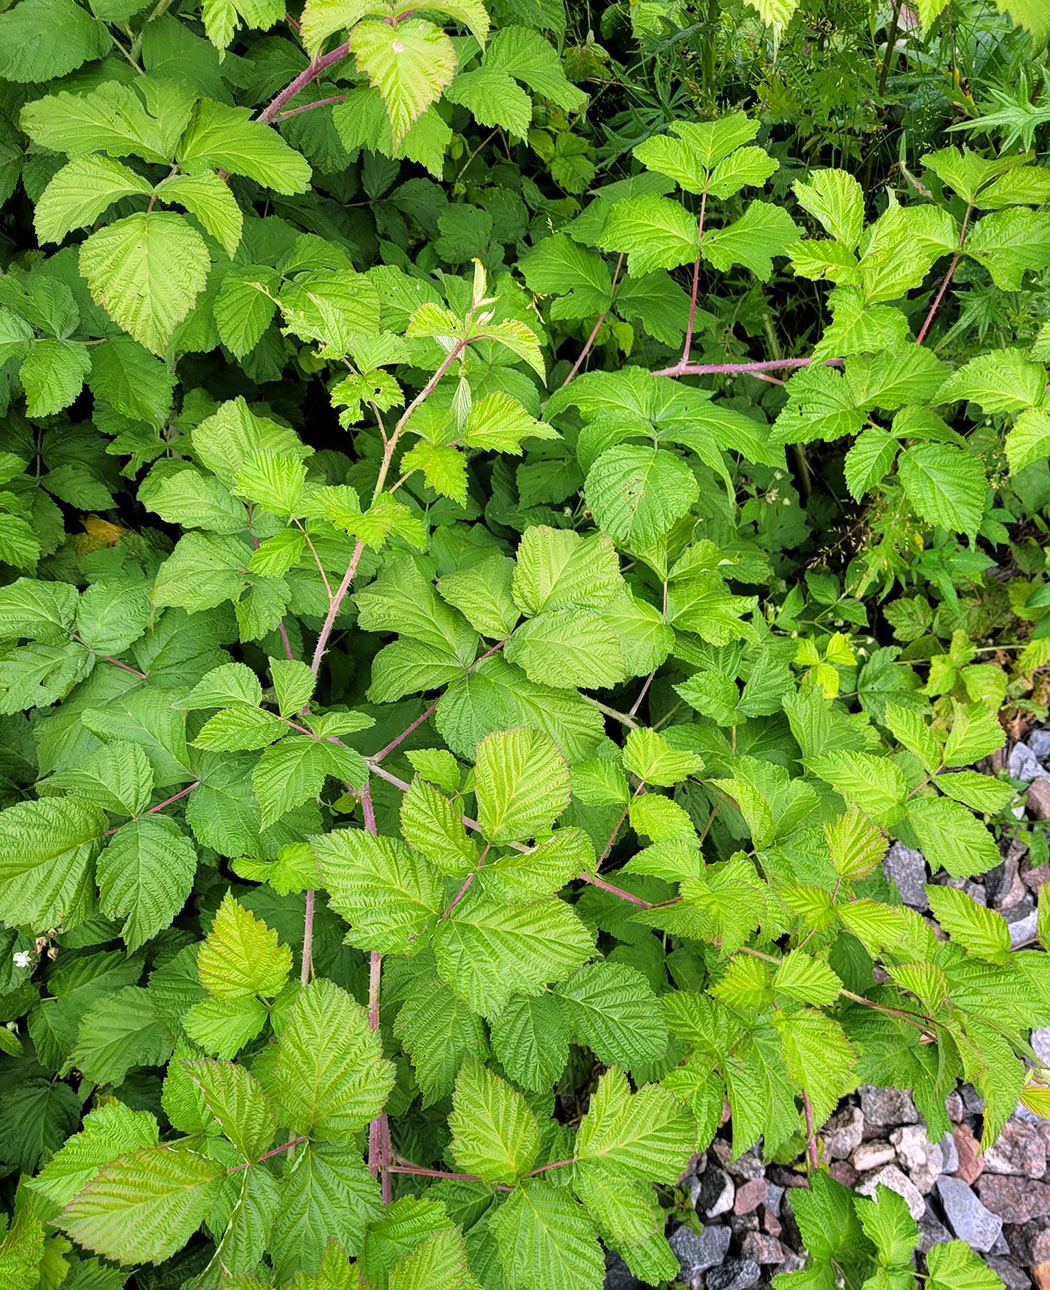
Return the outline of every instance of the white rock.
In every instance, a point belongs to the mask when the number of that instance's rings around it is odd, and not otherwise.
[[[920,1192],[925,1195],[930,1192],[943,1171],[944,1163],[943,1151],[939,1144],[929,1142],[924,1126],[910,1125],[893,1131],[890,1136],[891,1142],[896,1146],[898,1159]]]
[[[856,1192],[874,1198],[878,1186],[882,1185],[895,1192],[905,1199],[912,1217],[917,1220],[925,1214],[925,1200],[915,1184],[895,1165],[889,1165],[868,1175],[856,1185]]]
[[[854,1151],[851,1158],[851,1162],[856,1170],[861,1173],[889,1164],[895,1159],[895,1152],[893,1147],[885,1142],[874,1140],[861,1143]]]

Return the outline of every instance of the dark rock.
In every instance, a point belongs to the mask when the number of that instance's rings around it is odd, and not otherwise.
[[[953,1124],[960,1122],[964,1118],[965,1112],[961,1097],[957,1091],[953,1090],[948,1096],[946,1100],[946,1113]]]
[[[922,852],[906,847],[901,842],[894,842],[884,857],[883,866],[885,873],[895,882],[902,903],[921,911],[925,911],[930,907],[923,886],[928,880],[927,866]]]
[[[1047,1158],[1046,1144],[1037,1126],[1012,1117],[1005,1125],[996,1143],[984,1153],[984,1171],[988,1174],[1015,1175],[1037,1180],[1042,1178],[1046,1170]]]
[[[767,1183],[766,1212],[776,1217],[780,1216],[783,1199],[785,1192],[784,1188],[773,1183]]]
[[[969,1125],[963,1123],[956,1125],[953,1135],[957,1153],[957,1168],[952,1172],[965,1183],[972,1184],[980,1177],[984,1167],[979,1145]]]
[[[834,1161],[829,1166],[829,1174],[844,1186],[851,1188],[855,1186],[859,1174],[849,1161]]]
[[[1030,750],[1039,761],[1043,762],[1050,758],[1050,730],[1031,730],[1026,737],[1026,742]]]
[[[997,1274],[1002,1281],[1006,1290],[1030,1290],[1031,1281],[1026,1273],[1007,1257],[996,1255],[988,1255],[985,1261],[993,1272]]]
[[[861,1108],[864,1118],[870,1125],[881,1127],[895,1128],[903,1124],[912,1124],[919,1122],[919,1115],[908,1091],[889,1088],[880,1088],[870,1085],[864,1085],[859,1089]]]
[[[1000,1174],[991,1174],[986,1171],[978,1182],[977,1187],[981,1202],[986,1208],[1006,1222],[1014,1224],[1022,1224],[1037,1218],[1050,1218],[1050,1184],[1026,1178]]]
[[[1040,1219],[1023,1224],[1005,1228],[1008,1244],[1015,1258],[1030,1266],[1043,1263],[1050,1262],[1050,1225]]]
[[[765,1167],[758,1152],[753,1148],[733,1159],[730,1143],[718,1138],[711,1146],[721,1165],[735,1177],[751,1181],[765,1176]]]
[[[989,899],[994,908],[1000,909],[1016,905],[1025,899],[1027,890],[1020,876],[1018,860],[1010,854],[1002,864],[984,876],[984,882]]]
[[[970,1115],[976,1115],[983,1114],[984,1099],[971,1084],[964,1084],[961,1088],[960,1093],[966,1113]]]
[[[759,1231],[761,1226],[758,1212],[753,1212],[743,1215],[729,1214],[728,1219],[729,1226],[738,1241],[742,1241],[749,1233]]]
[[[707,1275],[706,1290],[749,1290],[759,1282],[761,1274],[758,1265],[750,1259],[731,1259],[724,1262],[720,1267],[712,1269]]]
[[[606,1267],[604,1283],[604,1290],[648,1290],[646,1284],[635,1277],[628,1267],[618,1255],[610,1251],[606,1255]]]
[[[697,1233],[687,1226],[679,1227],[669,1239],[670,1247],[678,1259],[682,1272],[683,1279],[688,1280],[723,1262],[729,1247],[731,1236],[728,1226],[705,1225],[701,1233]]]
[[[988,1209],[967,1184],[957,1177],[943,1177],[938,1180],[936,1189],[949,1224],[956,1237],[969,1243],[976,1251],[987,1252],[993,1248],[1002,1230],[1002,1218]]]
[[[749,1259],[760,1265],[778,1265],[784,1262],[785,1252],[780,1241],[773,1236],[762,1233],[751,1233],[744,1240],[742,1246],[742,1254],[745,1259]]]
[[[952,1234],[944,1225],[934,1212],[928,1200],[923,1216],[918,1219],[919,1237],[919,1250],[925,1254],[933,1245],[947,1242],[953,1239]]]
[[[696,1209],[705,1216],[713,1218],[732,1210],[735,1196],[735,1185],[727,1173],[716,1165],[710,1162],[699,1180],[698,1194],[695,1203]]]

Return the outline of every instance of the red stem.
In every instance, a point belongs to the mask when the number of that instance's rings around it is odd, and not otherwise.
[[[811,365],[814,361],[812,357],[795,358],[716,364],[691,364],[682,362],[667,368],[656,370],[652,374],[658,376],[707,375],[726,374],[724,375],[752,374],[805,367]],[[826,366],[838,366],[844,361],[841,357],[824,361]]]
[[[256,119],[261,123],[267,124],[273,121],[288,102],[298,95],[304,88],[318,77],[329,67],[347,57],[350,52],[350,44],[348,40],[329,53],[321,56],[311,62],[307,68],[289,83],[258,115]]]
[[[704,188],[701,197],[701,205],[699,213],[697,251],[694,267],[688,320],[681,361],[682,366],[687,364],[691,348],[698,294],[699,274],[701,259],[700,250],[704,229],[708,176],[705,171]]]
[[[246,1161],[227,1170],[227,1174],[239,1171],[289,1150],[308,1140],[306,1135],[301,1135],[280,1146],[267,1151],[254,1161]]]
[[[150,815],[159,811],[186,796],[200,786],[200,781],[196,781],[184,789],[147,810],[143,815]],[[106,836],[117,833],[123,826],[116,826],[106,831]],[[133,817],[137,819],[142,817]]]
[[[962,255],[962,250],[972,209],[968,204],[960,233],[959,244],[959,249],[953,257],[946,272],[939,289],[915,342],[917,345],[923,343],[934,318],[939,308]]]
[[[278,625],[279,632],[281,636],[288,661],[294,661],[294,654],[290,642],[287,631],[282,619]]]
[[[563,387],[567,385],[574,379],[592,347],[600,328],[611,308],[625,254],[621,253],[618,259],[610,291],[609,303],[599,316],[581,352],[563,383]]]
[[[343,600],[347,593],[355,575],[364,547],[363,542],[359,540],[356,544],[346,571],[340,584],[332,598],[326,617],[317,641],[311,665],[312,673],[317,676],[322,658]]]
[[[105,661],[110,663],[142,679],[148,679],[147,674],[136,669],[111,656],[102,656]]]
[[[819,1166],[819,1160],[815,1138],[812,1107],[806,1091],[802,1089],[801,1094],[805,1115],[807,1135],[807,1152],[812,1170],[816,1171]]]
[[[348,96],[347,92],[314,101],[302,106],[280,112],[273,120],[281,120],[325,106],[344,101]]]
[[[638,896],[623,889],[614,886],[597,875],[591,875],[583,871],[578,877],[594,886],[641,908],[649,909],[653,907],[651,903]]]

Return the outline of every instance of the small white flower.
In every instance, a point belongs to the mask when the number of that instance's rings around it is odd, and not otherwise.
[[[13,962],[16,967],[22,969],[29,968],[32,957],[30,951],[16,951],[13,955]]]

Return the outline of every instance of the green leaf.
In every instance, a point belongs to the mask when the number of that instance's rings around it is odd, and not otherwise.
[[[605,961],[584,966],[558,988],[557,995],[574,1038],[592,1049],[604,1064],[619,1064],[629,1068],[657,1058],[663,1054],[667,1043],[667,1035],[657,1000],[644,976],[628,965]]]
[[[1037,409],[1027,409],[1020,414],[1006,437],[1005,446],[1011,472],[1016,473],[1032,463],[1050,455],[1050,414]]]
[[[152,1000],[147,990],[137,986],[127,986],[98,998],[87,1011],[81,1022],[76,1045],[69,1057],[68,1065],[77,1067],[92,1083],[120,1085],[132,1067],[161,1065],[170,1054],[172,1045],[159,1023]]]
[[[515,1183],[532,1168],[540,1151],[540,1135],[536,1118],[519,1092],[474,1059],[467,1058],[456,1080],[449,1126],[452,1132],[451,1151],[458,1167],[490,1183]]]
[[[193,119],[181,140],[178,151],[178,160],[189,172],[199,172],[206,168],[219,168],[254,180],[261,185],[283,194],[295,194],[307,191],[311,174],[310,165],[274,129],[251,119],[251,111],[246,108],[232,107],[203,98],[197,105]]]
[[[276,1126],[274,1114],[258,1081],[246,1070],[230,1062],[195,1059],[182,1064],[200,1092],[206,1107],[221,1131],[247,1160],[254,1161],[271,1145]]]
[[[506,73],[498,69],[484,66],[456,75],[447,88],[445,96],[448,101],[466,107],[479,125],[504,128],[517,139],[525,139],[532,119],[532,103],[528,94]]]
[[[192,887],[197,865],[196,849],[174,821],[158,815],[134,820],[122,826],[97,860],[101,910],[108,917],[125,920],[120,933],[132,952],[172,922],[184,905]]]
[[[324,740],[303,736],[293,736],[265,749],[252,775],[252,782],[261,808],[263,827],[267,827],[301,804],[318,797],[327,776],[339,778],[359,789],[367,778],[367,768],[361,755],[354,750]]]
[[[541,526],[526,528],[519,545],[513,576],[513,599],[522,612],[531,617],[544,611],[571,608],[603,609],[609,605],[623,584],[619,569],[619,561],[612,543],[603,533],[584,538],[573,531]]]
[[[165,352],[176,326],[186,317],[205,283],[211,259],[201,236],[179,215],[156,211],[128,216],[93,233],[81,247],[79,257],[80,269],[94,296],[116,322],[153,353]]]
[[[703,760],[694,753],[675,750],[664,736],[655,730],[639,727],[629,731],[624,750],[624,767],[641,781],[655,786],[670,787],[703,770]]]
[[[310,839],[333,907],[352,925],[346,939],[360,947],[385,953],[410,953],[422,948],[422,934],[444,903],[444,890],[437,869],[398,838],[378,837],[362,830],[346,829]]]
[[[980,355],[950,374],[936,393],[936,403],[964,400],[976,403],[985,413],[1020,412],[1040,402],[1048,375],[1043,365],[1030,361],[1022,349],[1004,348],[993,353]]]
[[[1014,208],[986,214],[973,225],[965,242],[965,252],[988,270],[993,282],[1000,290],[1015,291],[1021,288],[1024,274],[1045,268],[1050,260],[1050,213],[1022,208]]]
[[[999,1290],[1001,1283],[999,1278],[968,1244],[960,1239],[932,1246],[926,1256],[929,1275],[927,1283],[929,1290]]]
[[[847,802],[855,805],[878,824],[888,827],[901,815],[907,793],[907,786],[903,773],[894,762],[869,753],[838,751],[807,758],[805,764],[809,770],[831,785]]]
[[[554,1187],[542,1179],[531,1179],[515,1189],[490,1221],[490,1230],[494,1236],[509,1290],[563,1290],[567,1283],[580,1290],[601,1290],[604,1274],[604,1259],[592,1225],[582,1206],[563,1189]]]
[[[657,269],[672,269],[695,260],[698,251],[697,222],[679,203],[655,194],[648,194],[616,203],[609,212],[599,239],[601,250],[626,253],[630,276],[636,277]]]
[[[32,1189],[61,1209],[91,1180],[99,1169],[117,1158],[141,1148],[158,1146],[158,1128],[156,1120],[150,1112],[133,1110],[115,1100],[89,1112],[84,1118],[82,1130],[66,1140],[31,1183]]]
[[[49,927],[74,926],[93,911],[93,865],[109,822],[103,810],[94,803],[67,798],[22,801],[0,812],[0,898],[6,923],[45,932]]]
[[[457,60],[454,48],[448,37],[434,24],[420,18],[407,18],[392,26],[382,21],[364,21],[355,26],[350,35],[350,44],[360,70],[367,75],[371,84],[380,90],[387,108],[394,142],[399,143],[415,120],[438,99],[455,74]]]
[[[37,202],[34,213],[34,223],[39,241],[60,242],[71,229],[89,226],[113,203],[123,198],[150,194],[151,186],[146,180],[122,164],[102,155],[94,154],[76,157],[54,175]]]
[[[66,75],[87,61],[104,57],[110,46],[107,30],[88,11],[68,0],[23,0],[0,16],[0,77],[18,83],[44,82]],[[61,39],[56,39],[56,33],[61,33]]]
[[[395,1032],[409,1056],[422,1094],[425,1107],[450,1094],[465,1054],[472,1053],[479,1057],[487,1055],[487,1045],[483,1023],[448,986],[431,974],[420,982],[403,1005],[395,1023]]]
[[[673,122],[670,128],[677,138],[656,134],[634,149],[634,155],[646,168],[668,176],[686,191],[700,195],[707,186],[707,174],[743,144],[748,143],[758,132],[759,122],[739,113],[733,113],[709,122]]]
[[[182,206],[196,218],[207,232],[217,240],[232,258],[240,242],[243,221],[241,211],[225,182],[211,170],[192,175],[176,175],[162,181],[155,189],[157,197],[166,204],[176,203]]]
[[[197,747],[218,751],[252,750],[264,747],[288,733],[288,724],[275,714],[245,706],[238,706],[218,712],[208,720],[193,743]]]
[[[786,255],[788,246],[797,238],[800,229],[782,207],[756,200],[749,205],[743,216],[725,227],[706,232],[701,248],[701,254],[714,268],[723,272],[738,264],[744,265],[763,281],[769,280],[773,270],[772,258]]]
[[[569,1031],[562,1010],[553,997],[545,995],[531,997],[522,995],[512,998],[490,1022],[490,1031],[493,1048],[503,1067],[522,1086],[533,1091],[543,1091],[558,1079],[565,1067],[569,1054]]]
[[[515,575],[515,564],[508,558],[497,553],[439,579],[436,587],[444,600],[460,612],[478,633],[486,637],[502,640],[512,632],[520,616],[511,593],[512,579]]]
[[[468,446],[520,455],[523,451],[521,444],[522,439],[552,440],[560,437],[552,427],[528,414],[519,402],[500,391],[485,395],[471,405],[462,433],[462,442]]]
[[[198,951],[198,967],[201,983],[214,997],[226,1000],[238,1000],[257,995],[272,997],[280,993],[291,969],[291,953],[288,947],[279,943],[277,933],[245,909],[227,891],[213,921],[212,928]]]
[[[655,1182],[678,1177],[692,1154],[694,1127],[691,1116],[683,1102],[668,1090],[656,1085],[644,1085],[633,1095],[622,1072],[612,1069],[602,1075],[578,1131],[576,1145],[576,1161],[601,1166],[624,1177]]]
[[[685,462],[671,452],[631,446],[609,448],[598,457],[589,471],[585,486],[586,501],[599,525],[614,541],[633,547],[649,546],[665,535],[677,521],[686,515],[699,495],[699,485]]]
[[[81,1245],[121,1264],[160,1263],[184,1247],[200,1225],[216,1198],[224,1166],[177,1143],[141,1148],[104,1165],[64,1209],[58,1221],[63,1231]]]
[[[443,872],[454,878],[462,878],[476,866],[478,857],[476,847],[467,834],[459,807],[418,776],[401,799],[401,828],[406,841],[421,852]],[[455,782],[458,790],[459,770],[455,768]]]
[[[27,397],[26,413],[31,417],[43,417],[57,412],[69,406],[79,394],[91,365],[90,354],[83,345],[45,338],[36,340],[29,348],[19,370],[19,376]]]
[[[133,419],[158,424],[170,409],[176,377],[165,365],[127,336],[111,336],[91,352],[92,369],[87,381],[94,395],[109,403],[119,412]]]
[[[381,1036],[369,1028],[366,1010],[330,980],[316,979],[303,988],[290,1009],[280,1036],[271,1078],[281,1120],[296,1134],[306,1134],[319,1141],[351,1144],[358,1129],[381,1112],[395,1080],[395,1067],[382,1056]]]
[[[535,994],[549,983],[562,980],[591,956],[595,938],[567,905],[557,898],[542,898],[526,903],[506,903],[471,889],[437,927],[434,944],[439,974],[478,1012],[487,1017],[502,1010],[515,992]]]
[[[987,703],[979,702],[964,706],[953,701],[953,719],[951,729],[945,741],[944,752],[944,765],[951,767],[968,766],[999,750],[1003,746],[1005,735],[994,708]]]
[[[518,626],[508,642],[505,652],[507,659],[521,668],[531,681],[562,688],[609,688],[626,678],[623,656],[616,632],[599,614],[585,610],[567,609],[541,613]]]
[[[996,867],[998,851],[991,833],[960,803],[941,798],[916,798],[908,805],[907,818],[932,869],[941,867],[954,877],[969,877]]]
[[[777,970],[774,981],[774,991],[797,1002],[822,1007],[832,1006],[837,1000],[843,983],[825,962],[794,949],[785,956]]]
[[[1001,914],[976,903],[968,893],[934,884],[927,884],[926,891],[933,915],[954,941],[982,960],[1002,965],[1010,961],[1011,943],[1008,924]]]
[[[534,729],[518,728],[490,735],[478,744],[475,788],[478,804],[478,816],[483,835],[491,842],[505,842],[529,839],[548,829],[568,804],[570,791],[568,766],[550,737]]]
[[[818,220],[830,236],[843,244],[853,252],[859,246],[864,223],[864,208],[863,193],[859,182],[845,170],[811,170],[808,184],[796,180],[791,187],[800,205]]]

